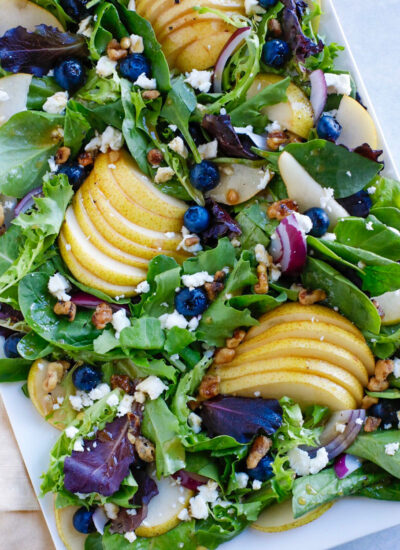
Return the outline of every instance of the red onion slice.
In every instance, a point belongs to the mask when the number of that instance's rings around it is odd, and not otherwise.
[[[306,262],[307,252],[306,236],[294,214],[292,214],[282,220],[276,230],[276,237],[273,238],[270,250],[275,263],[279,263],[283,273],[291,273],[301,271]]]
[[[184,470],[180,470],[171,476],[176,480],[179,480],[181,485],[186,488],[190,490],[195,491],[201,486],[206,484],[210,480],[207,477]]]
[[[32,190],[26,195],[22,198],[16,206],[14,212],[16,218],[20,213],[24,213],[28,210],[34,206],[34,197],[40,196],[43,192],[42,185]]]
[[[105,301],[92,295],[84,292],[78,292],[71,297],[71,301],[80,307],[86,307],[84,308],[94,309],[100,304]],[[129,312],[129,307],[125,304],[110,304],[111,308],[114,310],[125,309]]]
[[[361,467],[362,461],[357,457],[353,455],[349,454],[342,454],[336,461],[334,465],[334,469],[336,474],[339,479],[343,479]]]
[[[217,61],[214,69],[213,80],[213,91],[217,93],[222,93],[222,82],[223,72],[225,68],[226,64],[228,60],[235,51],[250,34],[252,29],[249,27],[243,27],[236,30],[231,36],[225,45],[221,52]]]
[[[325,107],[327,99],[328,94],[326,81],[324,73],[322,70],[315,70],[310,74],[311,90],[311,94],[310,99],[314,112],[314,121],[316,122],[320,117]]]

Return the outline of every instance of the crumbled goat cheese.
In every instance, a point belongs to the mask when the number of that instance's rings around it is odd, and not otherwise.
[[[309,233],[312,230],[313,224],[311,220],[308,216],[301,214],[297,212],[293,212],[293,214],[299,226],[301,231],[305,234]]]
[[[340,433],[343,433],[346,429],[346,425],[343,423],[341,423],[337,422],[335,426],[336,431]]]
[[[53,173],[57,172],[59,167],[55,161],[55,157],[53,156],[48,159],[48,161],[49,167],[51,172]]]
[[[258,263],[262,263],[268,265],[270,263],[267,251],[266,252],[265,246],[259,243],[255,246],[255,251],[256,259]]]
[[[182,234],[183,238],[181,242],[177,245],[177,250],[183,249],[189,252],[196,253],[202,250],[202,247],[200,243],[200,240],[196,234],[191,234],[189,230],[184,226],[182,226]],[[193,238],[193,237],[197,237],[199,242],[189,246],[186,243],[187,240]]]
[[[169,124],[168,126],[171,130],[171,131],[175,133],[176,132],[178,128],[177,125],[173,124]]]
[[[201,320],[201,315],[192,318],[189,322],[187,327],[190,332],[192,332],[196,330],[199,324],[200,318]]]
[[[385,454],[390,456],[394,456],[397,451],[399,450],[400,444],[399,442],[393,442],[385,445]]]
[[[314,458],[310,458],[309,454],[305,451],[297,447],[298,448],[291,449],[288,454],[290,465],[297,475],[302,476],[311,474],[315,474],[322,470],[328,464],[329,460],[325,447],[321,447]]]
[[[182,521],[190,521],[191,518],[187,509],[188,508],[183,508],[179,513],[177,517]]]
[[[73,446],[73,450],[79,452],[84,452],[84,449],[83,440],[84,439],[80,438],[75,441]]]
[[[101,141],[100,152],[106,153],[110,149],[114,151],[117,151],[121,149],[124,143],[123,133],[116,129],[111,126],[108,126],[101,136]]]
[[[119,511],[119,506],[115,504],[110,502],[106,502],[104,505],[104,510],[106,515],[109,519],[114,520],[117,518]]]
[[[97,75],[103,78],[109,77],[115,73],[117,66],[117,61],[115,61],[111,60],[108,56],[102,56],[98,61],[96,67],[96,71]]]
[[[67,291],[71,289],[71,286],[69,282],[64,276],[57,272],[49,278],[48,285],[48,289],[50,293],[60,301],[69,301],[71,298],[71,296],[67,294]]]
[[[202,271],[191,275],[183,275],[182,280],[183,284],[191,289],[203,286],[207,282],[213,282],[214,277],[210,275],[207,271]]]
[[[359,261],[357,264],[357,266],[361,269],[363,269],[367,266],[366,265],[363,261]]]
[[[398,358],[393,358],[394,366],[393,374],[395,378],[399,378],[400,376],[400,359]]]
[[[124,416],[130,412],[131,412],[133,401],[134,401],[134,397],[130,395],[124,395],[124,396],[119,404],[117,412],[117,416],[120,417]]]
[[[126,511],[127,515],[134,516],[138,515],[137,514],[137,510],[135,509],[127,509]]]
[[[218,153],[218,142],[215,138],[215,140],[199,146],[198,149],[200,155],[203,160],[216,158]]]
[[[131,325],[129,319],[127,318],[126,311],[125,309],[121,309],[112,314],[112,319],[111,323],[116,332],[114,336],[118,339],[120,338],[120,334],[123,329],[130,326]]]
[[[136,386],[136,389],[141,392],[148,395],[151,400],[157,399],[164,391],[169,388],[163,383],[161,379],[153,375],[151,375],[145,379]]]
[[[265,189],[271,178],[271,174],[269,170],[267,169],[265,172],[261,171],[263,175],[262,176],[258,185],[257,184],[257,189],[261,191],[261,190]]]
[[[124,533],[124,537],[129,543],[133,543],[136,539],[137,537],[134,531],[131,531]]]
[[[371,195],[375,193],[376,192],[376,188],[375,186],[371,186],[367,188],[367,193]]]
[[[73,409],[79,411],[83,408],[83,405],[81,396],[77,395],[70,395],[69,398],[70,403]]]
[[[5,91],[0,89],[0,102],[5,102],[9,100],[10,98],[9,94]]]
[[[78,31],[77,29],[77,34],[83,35],[84,36],[88,38],[90,38],[93,32],[93,28],[91,24],[92,22],[92,16],[89,16],[80,21]]]
[[[251,16],[265,13],[265,9],[261,7],[259,1],[257,0],[245,0],[245,12],[247,16]]]
[[[331,208],[329,205],[332,200],[333,200],[334,194],[334,190],[331,188],[323,188],[323,195],[320,199],[320,202],[321,208],[326,209],[331,212]]]
[[[392,428],[392,424],[390,423],[388,424],[384,424],[383,428],[386,430],[388,430]]]
[[[241,246],[241,245],[240,241],[236,238],[233,238],[231,241],[232,246],[237,248]]]
[[[188,151],[186,147],[182,138],[178,136],[179,137],[176,137],[168,143],[168,147],[173,151],[180,155],[182,157],[186,159],[188,156]]]
[[[160,316],[159,319],[161,323],[161,328],[169,330],[175,326],[185,329],[188,325],[188,322],[184,316],[180,314],[175,310],[170,314],[166,313]]]
[[[188,420],[189,425],[196,434],[200,432],[201,430],[202,419],[200,416],[193,412],[192,411],[189,415]]]
[[[349,95],[351,94],[351,82],[350,75],[346,74],[325,73],[325,79],[326,81],[328,94],[332,94]]]
[[[138,35],[133,34],[129,36],[130,40],[130,52],[133,53],[143,53],[144,51],[144,46],[143,39],[142,37]]]
[[[329,241],[336,241],[337,238],[335,233],[326,232],[322,237],[322,239]]]
[[[134,85],[138,86],[143,89],[150,90],[155,90],[157,86],[157,83],[155,78],[149,79],[144,72],[137,79],[134,83]]]
[[[201,495],[196,495],[198,496],[190,498],[190,513],[192,518],[199,519],[207,519],[209,514],[209,510],[207,504],[207,502],[203,499]]]
[[[158,168],[156,173],[155,176],[155,183],[164,183],[169,181],[174,177],[175,173],[175,172],[172,168],[168,167],[162,167]]]
[[[131,11],[136,11],[136,0],[129,0],[128,7],[127,9]]]
[[[267,125],[265,129],[268,133],[269,133],[282,130],[282,128],[279,122],[278,121],[274,121]]]
[[[363,424],[363,420],[361,418],[357,418],[359,419],[356,419],[355,423],[359,425],[362,425]]]
[[[76,427],[72,426],[70,426],[65,429],[65,434],[69,439],[73,439],[79,432],[79,431]]]
[[[201,485],[198,489],[199,493],[206,502],[213,503],[218,499],[218,483],[214,481],[210,480],[205,485]]]
[[[254,480],[252,483],[252,489],[256,491],[261,489],[262,485],[262,482],[259,480]]]
[[[68,92],[64,92],[60,91],[49,97],[47,99],[43,106],[43,111],[52,114],[61,114],[65,109],[67,105],[68,101]]]
[[[244,472],[240,472],[235,474],[237,484],[239,489],[243,489],[246,488],[249,480],[249,476],[245,473]]]
[[[110,393],[111,389],[109,385],[106,383],[102,383],[97,386],[91,390],[88,394],[88,396],[91,400],[96,401],[100,400],[101,399]]]
[[[145,293],[146,293],[150,291],[150,286],[148,282],[147,281],[143,281],[136,287],[136,291],[138,294]]]
[[[282,274],[282,273],[278,265],[273,264],[270,271],[270,280],[273,282],[275,282],[279,280]]]
[[[374,230],[373,226],[373,222],[371,221],[370,221],[366,223],[366,228],[368,231],[372,231]]]
[[[210,71],[193,69],[190,73],[186,73],[186,77],[185,81],[194,88],[206,93],[210,90],[211,86],[211,82],[213,71]]]
[[[134,401],[135,401],[142,404],[145,402],[146,398],[146,397],[144,393],[139,391],[135,391],[134,396]]]
[[[111,394],[107,399],[106,403],[111,407],[116,407],[119,403],[119,399],[117,395],[115,394]]]

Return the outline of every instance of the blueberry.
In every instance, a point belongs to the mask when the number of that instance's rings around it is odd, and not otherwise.
[[[122,76],[132,82],[134,82],[138,79],[140,75],[144,73],[147,77],[151,77],[151,66],[147,58],[143,54],[137,53],[133,53],[121,61],[120,66],[120,71]]]
[[[340,204],[348,211],[350,215],[360,217],[368,217],[369,213],[372,206],[372,201],[370,195],[365,191],[362,190],[351,196],[343,199],[339,199]]]
[[[200,163],[195,165],[190,171],[190,180],[193,186],[200,191],[205,192],[215,188],[220,181],[220,175],[217,167],[211,161],[204,160]]]
[[[79,532],[84,534],[88,534],[96,531],[96,529],[93,521],[93,517],[94,509],[92,508],[88,510],[84,507],[80,507],[75,513],[73,517],[73,525],[75,529]]]
[[[82,61],[79,59],[70,57],[58,62],[54,69],[54,77],[58,85],[72,94],[81,87],[82,87],[86,80],[86,71]]]
[[[4,343],[4,353],[7,358],[16,358],[20,357],[20,355],[17,348],[17,345],[21,339],[24,335],[25,334],[19,333],[15,333],[6,338],[6,339]]]
[[[317,132],[319,137],[326,140],[335,142],[339,137],[342,131],[342,127],[336,119],[332,116],[327,114],[323,114],[319,120],[317,127]]]
[[[68,15],[73,19],[78,21],[88,16],[91,10],[86,9],[86,5],[90,0],[60,0],[61,6]]]
[[[75,386],[78,390],[86,391],[86,392],[90,391],[100,384],[102,379],[102,375],[101,371],[97,368],[90,365],[84,364],[75,370],[72,375],[72,379]]]
[[[400,399],[379,399],[379,402],[368,410],[368,415],[383,419],[382,420],[382,428],[386,424],[392,424],[393,428],[397,428],[399,421],[397,413],[400,409]]]
[[[273,7],[277,4],[278,0],[259,0],[259,5],[265,9],[269,9]]]
[[[313,224],[312,230],[310,232],[311,235],[315,237],[322,237],[327,231],[329,227],[330,223],[329,217],[325,210],[321,208],[317,207],[313,207],[306,211],[304,214],[310,218]]]
[[[208,305],[208,300],[205,291],[199,288],[195,288],[191,291],[189,288],[185,288],[178,293],[175,297],[175,307],[178,312],[179,313],[185,316],[191,317],[200,315],[207,309]]]
[[[185,212],[184,219],[184,224],[190,232],[199,233],[205,230],[209,227],[210,223],[210,215],[207,209],[201,206],[195,205],[197,206],[192,206]]]
[[[289,60],[291,56],[291,52],[288,44],[286,41],[279,39],[274,39],[269,41],[263,46],[262,55],[262,59],[265,64],[277,69],[283,67]]]
[[[273,460],[268,454],[261,459],[259,463],[255,468],[251,469],[247,469],[247,473],[251,479],[256,480],[265,481],[274,476],[272,468]]]
[[[68,162],[59,166],[58,174],[65,174],[68,178],[69,182],[76,191],[86,178],[86,169],[78,163]]]

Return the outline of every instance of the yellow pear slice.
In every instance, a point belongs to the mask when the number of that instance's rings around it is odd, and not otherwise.
[[[0,125],[4,124],[10,118],[17,113],[26,110],[27,100],[30,85],[32,79],[32,75],[21,73],[11,75],[0,78],[0,91],[8,93],[9,99],[0,102]]]
[[[244,363],[238,366],[234,366],[224,365],[215,369],[221,380],[229,380],[256,374],[269,373],[276,371],[293,372],[315,375],[329,380],[344,388],[360,403],[363,397],[363,388],[358,379],[346,370],[327,362],[313,359],[286,356],[286,357],[271,359],[266,359],[248,363]]]
[[[90,287],[101,291],[113,297],[120,296],[126,297],[136,295],[136,285],[120,285],[109,282],[92,273],[83,266],[79,262],[70,249],[70,246],[66,241],[63,233],[60,233],[58,244],[59,244],[61,254],[64,261],[75,278],[84,284]]]
[[[229,26],[224,23],[222,19],[211,19],[206,21],[200,20],[196,21],[196,24],[192,25],[184,26],[174,31],[170,31],[168,35],[164,37],[161,43],[164,54],[167,56],[183,46],[187,47],[196,40],[200,40],[216,33],[226,30],[229,32]]]
[[[32,365],[29,372],[27,382],[29,396],[34,406],[40,415],[44,418],[48,415],[53,412],[52,416],[47,420],[51,425],[60,430],[64,430],[65,426],[63,422],[63,413],[60,409],[56,410],[53,409],[53,404],[57,404],[57,398],[64,398],[65,394],[64,388],[60,385],[57,385],[53,391],[49,392],[43,389],[43,384],[47,376],[47,369],[49,362],[44,359],[37,359]]]
[[[193,496],[193,492],[177,484],[173,478],[162,478],[156,481],[159,492],[150,502],[148,508],[148,514],[142,525],[138,527],[135,531],[138,536],[147,537],[153,537],[158,536],[169,531],[175,527],[180,523],[178,516],[181,511],[188,506],[190,498]]]
[[[325,504],[297,519],[293,518],[292,504],[291,499],[282,503],[279,503],[265,509],[251,527],[263,532],[272,533],[281,532],[300,527],[316,520],[331,508],[334,503],[330,502]]]
[[[249,166],[238,164],[231,164],[229,174],[225,173],[223,169],[220,170],[220,183],[212,190],[207,195],[218,202],[225,204],[232,204],[229,200],[229,192],[233,190],[238,194],[238,199],[234,204],[239,204],[248,200],[264,189],[274,174],[269,172],[265,172],[259,168],[254,168]]]
[[[313,179],[295,158],[289,153],[284,151],[280,156],[278,161],[280,172],[286,186],[289,197],[297,202],[300,210],[302,212],[312,207],[321,207],[321,199],[324,199],[326,203],[325,209],[329,217],[331,223],[330,227],[334,227],[340,218],[346,217],[350,214],[333,198],[328,198],[323,187]]]
[[[322,322],[332,324],[350,332],[364,341],[364,337],[357,327],[342,315],[335,311],[327,307],[319,305],[315,305],[305,306],[295,302],[289,302],[265,314],[259,318],[260,325],[251,328],[247,334],[246,341],[247,341],[261,333],[278,324],[286,322],[299,321],[303,321]]]
[[[286,129],[304,138],[308,137],[310,131],[314,125],[314,113],[310,101],[301,89],[291,82],[288,87],[287,92],[288,101],[267,107],[263,108],[260,112],[268,116],[269,120],[276,121],[281,125],[282,129]],[[281,76],[272,74],[259,74],[255,79],[247,94],[248,99],[253,97],[259,93],[268,86],[279,82],[284,79]]]
[[[161,27],[158,25],[157,18],[154,22],[153,27],[157,35],[159,42],[162,43],[165,38],[170,34],[184,27],[192,28],[192,40],[194,35],[193,30],[194,26],[199,22],[201,22],[209,20],[210,22],[218,20],[217,21],[221,22],[221,19],[216,16],[215,14],[211,13],[200,14],[194,11],[190,11],[189,13],[182,16],[175,20],[167,26]],[[222,10],[225,16],[232,17],[236,12]]]
[[[400,322],[400,289],[392,292],[388,292],[384,294],[374,298],[378,303],[384,314],[382,321],[382,325],[392,325]]]
[[[129,285],[135,285],[146,278],[146,271],[130,265],[120,262],[109,257],[94,246],[82,231],[77,221],[71,206],[66,210],[65,220],[61,231],[66,241],[71,247],[71,251],[74,255],[85,268],[105,280],[114,284]]]
[[[73,525],[73,517],[75,513],[80,507],[75,506],[70,506],[63,508],[56,508],[54,509],[56,525],[59,535],[67,550],[84,550],[87,537],[87,535],[81,533],[76,530]]]
[[[247,397],[254,397],[255,392],[263,398],[274,398],[279,399],[286,395],[303,406],[316,404],[329,407],[333,411],[348,409],[355,409],[357,405],[355,398],[345,389],[332,381],[318,376],[296,372],[271,372],[257,374],[236,378],[232,380],[222,380],[220,386],[221,394],[230,394]]]
[[[368,384],[368,374],[366,368],[358,358],[343,348],[338,345],[334,345],[324,341],[306,339],[288,338],[267,343],[260,343],[255,347],[250,350],[246,351],[246,344],[239,345],[235,358],[231,363],[227,363],[224,367],[235,367],[266,359],[277,359],[283,357],[300,357],[325,361],[346,370],[357,378],[364,387]]]
[[[3,14],[3,16],[0,21],[0,34],[1,36],[8,30],[15,27],[22,26],[28,30],[33,31],[36,25],[44,24],[50,26],[63,30],[61,23],[48,11],[34,3],[26,0],[0,0],[0,9]]]
[[[365,342],[351,333],[333,325],[321,322],[315,323],[308,321],[297,321],[284,323],[274,326],[264,333],[260,334],[251,340],[248,344],[255,347],[261,344],[289,338],[302,338],[324,342],[324,341],[334,345],[338,345],[357,357],[361,360],[370,375],[374,373],[375,364],[374,357],[371,351]]]
[[[378,149],[378,138],[375,124],[371,116],[365,108],[357,101],[350,96],[344,95],[340,103],[336,117],[337,121],[341,124],[342,128],[338,143],[344,145],[349,148],[355,148],[367,142],[373,149]]]
[[[222,50],[233,33],[229,30],[225,30],[195,41],[191,44],[183,49],[174,61],[174,67],[181,72],[189,72],[194,69],[201,70],[209,69],[215,65]],[[167,58],[169,62],[168,55]]]

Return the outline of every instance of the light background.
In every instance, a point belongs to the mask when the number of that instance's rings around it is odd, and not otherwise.
[[[352,51],[381,124],[383,131],[393,155],[395,163],[400,170],[400,96],[399,92],[400,84],[400,0],[333,0]],[[377,533],[338,547],[334,550],[400,550],[400,526]],[[366,522],[373,522],[373,517],[366,518]]]

